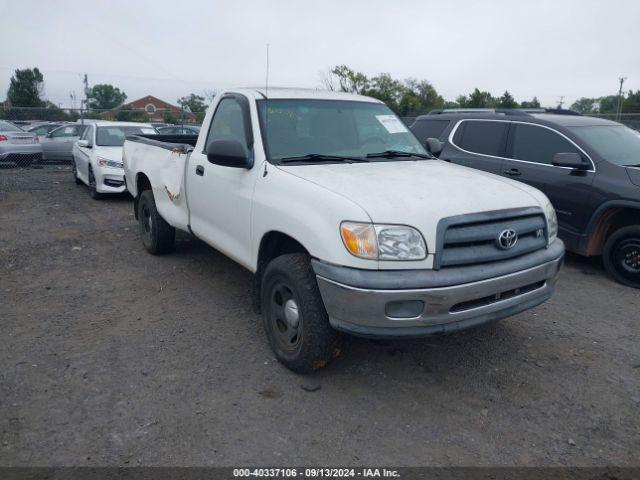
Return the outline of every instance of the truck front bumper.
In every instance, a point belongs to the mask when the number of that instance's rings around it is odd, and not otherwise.
[[[548,248],[494,265],[478,265],[438,270],[361,270],[338,266],[316,260],[312,261],[322,298],[332,327],[359,336],[382,338],[415,337],[443,334],[474,327],[514,315],[543,303],[552,296],[564,255],[564,244],[556,239]]]

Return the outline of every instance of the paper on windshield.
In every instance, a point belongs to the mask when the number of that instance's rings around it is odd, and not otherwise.
[[[156,133],[154,129],[148,128],[141,128],[142,133],[145,134],[154,134]]]
[[[377,120],[379,121],[388,132],[392,134],[397,133],[405,133],[408,131],[406,127],[396,116],[392,115],[376,115]]]

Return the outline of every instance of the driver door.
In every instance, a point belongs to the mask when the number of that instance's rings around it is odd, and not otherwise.
[[[207,161],[206,147],[214,140],[233,140],[242,143],[249,155],[253,155],[253,136],[250,112],[250,104],[246,97],[238,94],[227,94],[222,97],[217,105],[211,121],[204,145],[199,144],[190,156],[187,177],[188,186],[187,191],[190,214],[190,226],[195,235],[244,266],[249,267],[251,259],[250,222],[253,191],[259,168],[255,166],[251,169],[229,167],[217,165]]]
[[[90,163],[90,158],[92,151],[93,143],[93,133],[95,129],[93,125],[87,127],[80,139],[83,140],[87,140],[89,143],[87,147],[81,147],[76,143],[74,147],[74,158],[76,162],[76,167],[80,178],[88,184],[88,167]]]

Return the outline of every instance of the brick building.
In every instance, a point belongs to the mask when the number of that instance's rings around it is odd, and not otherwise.
[[[163,122],[168,114],[178,121],[184,117],[185,122],[192,123],[196,121],[195,115],[191,113],[183,112],[181,107],[173,105],[158,98],[150,95],[119,106],[107,113],[106,117],[117,118],[118,112],[125,111],[140,115],[146,115],[148,121],[157,122]]]

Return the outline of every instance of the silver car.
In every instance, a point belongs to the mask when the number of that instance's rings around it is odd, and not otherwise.
[[[38,140],[36,134],[24,131],[10,122],[0,120],[0,164],[10,164],[22,167],[28,166],[34,161],[40,161],[42,158],[42,147]]]
[[[59,127],[51,131],[42,138],[41,142],[43,153],[43,160],[49,162],[66,161],[70,163],[73,159],[72,151],[74,143],[80,138],[87,125],[75,124],[68,124]]]

